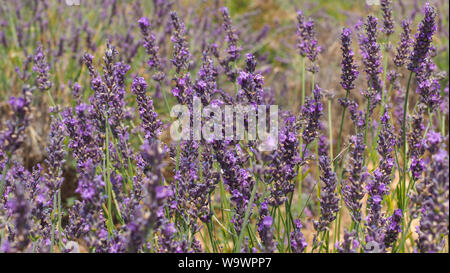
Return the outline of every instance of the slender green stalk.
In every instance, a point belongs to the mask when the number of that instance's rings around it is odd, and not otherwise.
[[[302,200],[301,202],[302,185],[303,181],[302,168],[300,165],[298,173],[298,210],[300,214],[301,212],[301,206]],[[305,83],[306,79],[305,78],[305,57],[302,57],[301,61],[302,71],[302,82],[301,101],[301,106],[305,105],[304,104],[305,98],[305,90],[306,92]],[[300,134],[300,148],[302,151],[303,141],[302,135],[303,133],[303,129],[301,129]]]
[[[57,210],[57,194],[55,193],[53,197],[53,209],[51,215],[51,220],[52,224],[51,229],[51,240],[50,253],[53,253],[54,251],[55,232],[55,228],[56,222],[55,224],[56,219],[56,215],[55,213]]]
[[[305,72],[305,57],[302,57],[301,62],[302,72],[302,83],[301,100],[301,104],[303,107],[305,100],[305,94],[306,90],[305,83],[306,85]]]
[[[413,73],[414,72],[410,72],[405,96],[403,117],[402,124],[402,125],[403,157],[403,161],[402,180],[401,187],[402,191],[401,198],[401,205],[402,205],[401,209],[403,210],[405,209],[406,197],[406,178],[407,158],[407,154],[406,149],[407,151],[406,129],[406,118],[408,110],[408,102],[410,86]]]
[[[386,82],[388,66],[389,47],[389,38],[388,36],[385,48],[384,63],[383,70],[383,74],[382,93],[381,108],[381,112],[379,113],[384,113],[385,105],[387,97],[388,98],[386,90]]]
[[[104,170],[106,178],[106,187],[107,197],[108,195],[107,203],[108,219],[107,219],[109,235],[111,235],[113,229],[112,208],[112,188],[110,176],[110,165],[109,140],[109,136],[108,123],[107,125],[108,120],[108,116],[106,114],[105,123],[105,138],[106,160],[105,165],[106,165]]]
[[[61,196],[61,191],[62,190],[58,189],[57,196],[58,218],[58,221],[57,226],[59,233],[59,238],[58,243],[59,241],[59,246],[62,250],[62,243],[63,245],[62,239],[62,235],[61,231],[63,230],[62,227],[62,213]]]
[[[368,147],[367,142],[367,134],[369,126],[370,120],[369,113],[370,109],[370,105],[371,101],[369,96],[367,99],[367,103],[366,118],[364,132],[364,142],[366,146],[367,147]],[[363,157],[363,166],[365,166],[366,160],[366,153],[364,150]]]
[[[330,159],[332,159],[334,158],[333,151],[333,144],[334,146],[333,139],[332,120],[332,109],[331,107],[332,101],[330,97],[328,100],[328,120],[329,138],[329,147]],[[331,168],[334,169],[334,162],[335,161],[331,160]]]
[[[348,107],[344,106],[343,109],[339,130],[338,138],[337,143],[337,153],[341,152],[340,151],[340,148],[342,140],[342,138],[343,126],[345,117],[346,109]],[[346,93],[345,100],[347,100],[349,96],[349,90],[346,90]],[[336,164],[335,166],[335,172],[336,170]],[[341,165],[340,163],[339,165]]]

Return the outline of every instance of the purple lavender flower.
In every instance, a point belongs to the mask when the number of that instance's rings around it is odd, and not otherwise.
[[[296,175],[296,169],[300,163],[300,156],[298,150],[299,142],[297,137],[299,129],[299,125],[295,117],[296,116],[289,116],[284,119],[284,125],[278,134],[279,143],[276,150],[270,155],[271,161],[269,164],[265,181],[269,184],[270,196],[268,201],[270,205],[276,207],[281,205],[287,201],[288,194],[293,192],[295,186],[292,180]]]
[[[425,58],[423,62],[421,63],[416,75],[417,82],[418,84],[417,91],[420,95],[420,102],[427,106],[429,110],[434,111],[438,106],[441,102],[441,86],[439,82],[439,78],[435,74],[436,66],[430,58]]]
[[[25,130],[29,124],[31,116],[31,101],[33,93],[33,88],[25,84],[22,89],[22,97],[10,97],[9,103],[11,107],[13,112],[13,116],[11,120],[7,120],[6,125],[6,129],[0,133],[0,144],[1,150],[5,152],[7,156],[10,155],[16,151],[20,147],[24,140],[25,136]]]
[[[262,75],[258,73],[255,73],[256,62],[255,57],[251,54],[246,54],[247,61],[247,65],[245,71],[240,71],[237,81],[241,88],[238,93],[238,100],[254,105],[260,105],[263,101],[263,91],[262,87],[264,84],[264,79]]]
[[[309,144],[316,138],[318,134],[319,124],[319,120],[323,113],[323,105],[321,101],[322,95],[321,93],[322,89],[316,84],[314,92],[313,98],[308,98],[305,103],[302,107],[301,118],[305,123],[302,137],[305,145]]]
[[[382,71],[381,61],[380,59],[381,57],[380,46],[377,42],[378,31],[377,30],[378,18],[369,15],[366,22],[364,24],[365,34],[360,33],[360,37],[359,42],[360,47],[364,65],[365,66],[364,70],[367,75],[369,89],[375,90],[375,93],[381,93],[382,85],[380,75]]]
[[[329,225],[336,219],[336,214],[339,210],[339,199],[338,195],[335,191],[338,183],[336,174],[332,171],[330,162],[330,158],[327,156],[319,156],[319,165],[321,172],[320,179],[325,184],[321,187],[320,196],[320,213],[321,213],[319,221],[314,221],[314,226],[317,231],[323,231],[327,230]]]
[[[258,232],[261,239],[262,244],[264,248],[264,252],[267,253],[271,253],[275,251],[276,249],[276,244],[274,240],[273,227],[272,229],[273,219],[269,213],[268,207],[266,202],[262,202],[260,206],[260,218],[258,224]]]
[[[299,50],[299,54],[303,57],[306,57],[308,53],[307,46],[307,34],[305,28],[305,19],[302,11],[298,9],[296,19],[297,17],[297,37],[298,41],[297,46]]]
[[[435,21],[436,13],[435,8],[428,3],[425,3],[425,13],[424,17],[418,26],[418,30],[415,37],[415,41],[414,48],[410,56],[410,62],[408,65],[408,69],[413,72],[418,73],[420,66],[428,55],[431,45],[432,41],[432,37],[436,29]]]
[[[171,22],[173,29],[171,40],[174,48],[173,57],[171,61],[176,68],[178,74],[182,69],[187,67],[188,61],[190,57],[190,53],[187,42],[185,38],[185,26],[183,22],[179,18],[176,12],[172,11],[170,14]]]
[[[217,69],[214,65],[213,59],[208,55],[208,51],[206,49],[203,53],[203,61],[201,66],[198,72],[197,79],[194,86],[196,93],[201,99],[204,105],[209,105],[215,93],[219,92],[218,90],[217,83],[218,73]]]
[[[199,165],[199,144],[197,141],[187,140],[188,141],[183,141],[179,144],[178,167],[175,171],[175,176],[174,178],[176,183],[172,184],[172,191],[177,193],[172,200],[176,205],[176,213],[185,217],[190,217],[188,224],[196,225],[195,221],[197,217],[196,207],[192,205],[196,202],[197,195],[193,195],[196,187],[196,182],[199,177],[199,174],[196,167]],[[171,150],[171,158],[176,161],[177,156],[175,146]]]
[[[294,231],[291,232],[290,236],[291,244],[291,248],[294,253],[303,253],[307,246],[307,243],[303,234],[301,231],[302,227],[303,227],[301,222],[299,218],[298,219],[294,220],[295,227],[294,225]]]
[[[96,133],[95,130],[95,121],[92,120],[89,115],[89,111],[90,107],[83,103],[75,107],[75,111],[69,108],[62,112],[63,120],[67,133],[70,139],[68,145],[77,161],[77,166],[81,167],[89,158],[95,163],[99,162],[101,158],[101,149],[102,141]]]
[[[398,67],[402,67],[406,62],[409,57],[410,53],[410,48],[412,44],[413,40],[410,37],[411,31],[410,26],[410,22],[406,20],[403,20],[401,24],[403,30],[401,34],[401,39],[396,49],[397,52],[394,60],[394,64]]]
[[[138,22],[139,27],[141,31],[143,38],[143,45],[149,57],[147,64],[151,71],[155,70],[157,72],[153,75],[153,79],[158,82],[162,81],[165,77],[165,73],[161,71],[161,63],[158,54],[159,47],[156,43],[156,37],[152,30],[151,31],[151,26],[149,21],[146,17],[142,17]]]
[[[146,94],[147,85],[144,78],[140,77],[136,77],[133,81],[131,89],[133,93],[137,96],[137,100],[139,111],[140,117],[142,121],[141,126],[144,132],[144,138],[148,140],[152,140],[157,138],[161,131],[162,123],[154,109],[153,105],[153,101]]]
[[[62,122],[57,120],[54,116],[52,119],[51,130],[49,136],[49,144],[46,149],[48,154],[46,161],[47,166],[48,164],[48,172],[46,175],[46,180],[48,188],[51,192],[50,196],[52,196],[60,189],[64,179],[62,175],[63,165],[64,167],[66,153],[65,148],[64,142],[66,135],[64,126]]]
[[[233,223],[237,234],[240,234],[244,218],[245,213],[247,209],[251,194],[255,181],[251,173],[244,167],[248,161],[248,156],[245,155],[239,145],[227,149],[221,142],[215,142],[213,146],[216,152],[216,158],[223,172],[222,176],[225,187],[232,195],[231,200],[234,205],[234,209],[235,213],[232,218],[232,223]]]
[[[389,186],[390,186],[392,170],[394,165],[394,158],[392,154],[395,144],[395,136],[389,121],[388,110],[384,114],[381,118],[381,124],[382,128],[377,141],[378,143],[377,150],[381,158],[379,166],[374,172],[366,187],[369,197],[367,202],[368,206],[367,225],[367,231],[366,242],[376,242],[380,244],[384,241],[384,233],[383,228],[385,224],[385,220],[381,211],[381,203],[384,197],[389,194]]]
[[[336,247],[339,253],[356,253],[358,248],[359,248],[360,244],[356,236],[356,231],[350,232],[346,230],[344,230],[344,235],[343,242],[339,245],[338,241],[336,244]]]
[[[32,225],[30,212],[31,210],[28,198],[27,199],[26,193],[23,187],[20,183],[16,183],[15,188],[15,198],[9,201],[8,207],[11,207],[12,216],[14,223],[14,229],[12,234],[13,243],[10,245],[11,251],[18,252],[25,251],[31,241],[30,238],[31,225]]]
[[[401,209],[396,209],[398,210],[395,210],[392,216],[390,216],[387,220],[387,224],[386,231],[384,237],[385,248],[387,248],[391,247],[393,243],[397,240],[398,234],[402,231],[401,226],[402,222],[403,214]]]
[[[162,147],[160,142],[153,140],[146,141],[142,144],[140,153],[137,159],[138,173],[134,178],[135,187],[145,194],[142,196],[135,195],[137,204],[134,207],[131,218],[128,222],[127,227],[127,249],[131,252],[136,252],[143,247],[152,231],[157,231],[165,220],[165,215],[164,210],[168,198],[172,196],[173,192],[166,186],[162,185],[164,179],[162,172],[165,166],[164,159],[166,152],[165,147]],[[140,205],[140,200],[143,205]]]
[[[343,184],[342,193],[345,203],[350,210],[353,221],[357,222],[361,222],[361,201],[365,194],[364,189],[364,183],[367,177],[368,176],[364,173],[363,159],[365,147],[363,133],[357,133],[357,135],[351,138],[351,145],[350,157],[349,162],[347,168],[347,172],[350,174]]]
[[[412,121],[411,126],[411,130],[408,135],[408,139],[409,149],[408,153],[411,160],[411,164],[410,168],[414,179],[419,179],[422,174],[425,167],[425,163],[421,156],[425,153],[423,136],[425,128],[423,124],[423,116],[421,113],[417,113],[411,116]]]
[[[172,94],[177,100],[180,104],[185,105],[187,105],[190,110],[192,110],[193,104],[194,90],[192,82],[191,83],[190,73],[186,73],[186,75],[178,77],[175,80],[175,87],[171,90]]]
[[[328,139],[325,135],[321,135],[318,140],[318,155],[321,156],[329,156],[330,149],[330,145]]]
[[[394,22],[392,16],[392,0],[381,0],[380,2],[382,13],[383,11],[383,27],[382,31],[388,36],[390,36],[394,31]]]
[[[419,236],[417,243],[419,251],[423,253],[426,252],[438,252],[442,250],[445,242],[445,237],[448,236],[449,214],[449,162],[448,151],[442,148],[443,143],[441,147],[438,151],[432,149],[432,159],[426,171],[426,174],[422,183],[425,185],[425,191],[420,224],[417,229]]]
[[[47,61],[44,53],[41,46],[38,46],[35,53],[33,58],[34,62],[33,71],[38,74],[36,80],[39,90],[44,91],[48,90],[52,87],[52,83],[49,79],[49,73],[50,67]]]
[[[103,75],[100,75],[93,66],[92,62],[93,60],[91,55],[85,53],[83,59],[88,69],[91,79],[91,87],[94,92],[90,99],[92,107],[90,111],[96,122],[96,126],[99,132],[106,132],[106,121],[109,125],[113,134],[117,135],[123,128],[121,123],[124,118],[124,109],[125,103],[124,99],[125,95],[125,88],[124,83],[125,75],[131,67],[120,62],[115,63],[115,59],[118,54],[115,46],[111,45],[108,40],[103,60]]]
[[[315,36],[316,36],[314,22],[311,18],[305,21],[304,17],[301,11],[297,11],[297,32],[298,42],[297,46],[299,50],[300,55],[303,57],[308,57],[312,64],[308,69],[310,72],[315,73],[318,71],[318,66],[314,64],[316,60],[318,55],[321,51],[321,47],[318,46],[318,42]]]
[[[238,42],[239,38],[236,32],[233,28],[231,18],[227,7],[222,7],[221,9],[223,20],[224,21],[222,25],[226,33],[226,40],[228,44],[227,52],[228,54],[228,58],[227,63],[234,62],[240,58],[240,53],[242,49],[239,45],[238,47]]]
[[[352,33],[349,28],[344,28],[341,35],[341,41],[342,59],[341,66],[342,70],[341,77],[341,86],[347,91],[354,89],[354,82],[359,74],[358,67],[354,61],[354,53],[351,47],[352,42],[351,37]]]

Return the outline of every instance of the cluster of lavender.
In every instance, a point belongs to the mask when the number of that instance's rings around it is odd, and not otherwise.
[[[309,18],[306,20],[304,17],[303,12],[299,10],[297,13],[297,32],[298,42],[297,46],[299,50],[299,54],[304,58],[307,57],[311,63],[311,66],[307,69],[313,73],[318,73],[318,67],[315,63],[317,59],[318,55],[321,51],[321,47],[319,46],[317,41],[314,23],[313,19]]]
[[[426,4],[415,38],[411,39],[412,20],[404,20],[395,58],[389,48],[382,52],[382,38],[394,42],[395,27],[392,0],[381,1],[382,25],[372,14],[352,28],[343,28],[340,37],[342,55],[340,85],[346,95],[338,100],[343,108],[337,146],[332,130],[334,109],[328,97],[328,114],[324,107],[324,86],[317,76],[322,49],[314,20],[297,11],[297,48],[303,64],[302,82],[312,75],[310,90],[302,89],[302,104],[293,112],[283,109],[275,149],[271,151],[260,151],[257,140],[192,140],[199,132],[189,129],[190,139],[168,140],[166,134],[171,123],[162,108],[174,102],[188,106],[192,126],[195,96],[200,98],[201,108],[211,104],[223,110],[225,105],[255,107],[276,98],[265,77],[267,71],[259,70],[271,65],[256,47],[264,33],[257,34],[254,45],[233,22],[229,8],[210,8],[215,17],[194,18],[185,23],[189,13],[172,11],[173,2],[155,0],[152,19],[145,17],[143,6],[138,0],[132,6],[133,20],[122,21],[118,15],[118,2],[109,0],[99,17],[110,25],[123,23],[127,32],[97,37],[94,25],[87,22],[47,45],[34,45],[28,26],[19,20],[13,40],[0,21],[0,49],[36,46],[34,53],[28,54],[17,74],[23,85],[20,96],[12,96],[8,102],[6,120],[0,131],[0,252],[206,252],[210,251],[263,252],[332,252],[349,253],[367,251],[376,244],[378,251],[406,252],[411,247],[420,252],[442,252],[448,244],[448,198],[449,184],[448,129],[444,126],[448,115],[448,85],[443,89],[447,75],[441,73],[434,59],[438,53],[433,41],[437,28],[435,7]],[[51,103],[49,132],[44,161],[30,166],[23,161],[27,141],[35,141],[36,130],[32,126],[34,106],[44,104],[46,99]],[[54,100],[52,94],[59,90],[56,79],[68,53],[73,66],[84,64],[69,78],[73,104],[65,104],[63,99]],[[49,3],[37,1],[33,16],[44,34],[49,27],[44,14]],[[360,60],[368,82],[361,87],[362,98],[350,92],[358,87]],[[357,57],[352,44],[353,31],[358,35],[361,59]],[[417,104],[411,113],[409,90],[414,88]],[[92,54],[98,47],[105,49],[100,63]],[[147,73],[135,69],[143,54]],[[416,218],[416,239],[412,239],[410,226]],[[68,199],[65,195],[64,186],[75,186]],[[402,72],[411,73],[405,90]],[[217,116],[202,116],[199,123],[204,124]],[[351,133],[347,142],[342,133],[345,125]],[[342,226],[349,214],[352,222],[350,226]],[[347,109],[353,125],[345,123]],[[244,122],[246,129],[252,122],[247,115]],[[368,102],[365,110],[360,109],[361,100]],[[106,46],[96,41],[96,37],[107,41]],[[20,17],[22,12],[18,5],[16,16]],[[222,124],[235,130],[235,124]],[[96,3],[86,3],[87,7],[95,7]],[[327,113],[329,128],[324,125]],[[310,64],[305,73],[306,58]],[[134,36],[135,28],[141,36]]]

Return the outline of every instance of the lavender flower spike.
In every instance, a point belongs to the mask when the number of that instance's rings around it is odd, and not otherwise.
[[[319,161],[319,165],[321,172],[320,179],[324,184],[321,190],[320,195],[320,210],[321,214],[319,222],[314,222],[314,226],[317,231],[323,231],[327,230],[328,226],[332,222],[336,219],[336,214],[339,210],[339,200],[338,195],[335,191],[337,186],[337,176],[332,170],[330,162],[330,158],[327,156],[320,156]]]
[[[351,47],[352,41],[351,37],[352,31],[348,28],[344,28],[341,35],[341,47],[342,53],[341,72],[342,70],[341,76],[341,80],[340,84],[347,92],[355,88],[354,83],[359,74],[358,67],[354,61],[354,53]]]
[[[420,66],[424,61],[427,56],[431,46],[432,41],[432,37],[437,28],[435,24],[435,20],[436,14],[435,8],[426,3],[425,8],[425,15],[418,27],[418,30],[415,37],[415,41],[414,48],[411,54],[410,58],[410,62],[408,65],[409,70],[416,73],[419,72]]]
[[[382,71],[380,56],[381,57],[380,46],[377,42],[377,28],[378,20],[376,17],[369,15],[364,25],[366,35],[360,33],[360,40],[359,40],[363,62],[365,67],[364,70],[367,75],[369,88],[374,90],[377,93],[381,93],[382,85],[380,75]]]
[[[147,85],[144,78],[140,77],[136,77],[133,81],[131,89],[133,93],[137,96],[137,100],[139,111],[140,117],[142,121],[141,126],[145,134],[144,138],[148,140],[152,140],[156,139],[159,135],[162,127],[162,123],[158,117],[158,115],[155,111],[153,105],[153,101],[146,94]]]
[[[401,232],[401,223],[403,215],[403,214],[401,209],[396,209],[398,210],[395,210],[392,216],[388,218],[387,228],[386,232],[384,236],[385,248],[390,248],[397,238],[399,233]]]
[[[425,179],[422,183],[425,185],[424,194],[425,199],[423,203],[421,220],[417,230],[419,237],[417,241],[418,248],[420,252],[438,252],[442,250],[445,243],[445,238],[448,236],[449,230],[449,159],[448,152],[445,148],[443,142],[440,145],[435,142],[439,139],[435,134],[428,135],[429,151],[432,154],[430,163],[426,171]]]
[[[238,36],[235,30],[233,29],[232,24],[231,18],[227,7],[223,7],[221,8],[222,16],[224,21],[223,23],[223,27],[226,33],[226,39],[228,43],[228,49],[227,47],[228,54],[228,58],[227,62],[233,62],[239,59],[240,57],[240,53],[242,49],[238,44]]]
[[[382,31],[388,36],[390,36],[394,31],[394,22],[392,16],[392,0],[381,0],[380,2],[382,13],[383,11],[383,27]]]
[[[173,27],[173,31],[171,39],[174,49],[173,57],[171,61],[176,68],[178,74],[182,69],[187,67],[189,58],[190,58],[190,53],[187,42],[185,38],[185,32],[186,32],[184,23],[180,19],[177,14],[178,13],[174,12],[174,11],[170,13],[171,21]]]
[[[273,222],[273,218],[270,216],[267,204],[268,203],[264,202],[261,204],[260,213],[260,219],[258,225],[258,232],[261,238],[262,243],[264,247],[264,252],[269,253],[271,253],[275,251],[276,247],[272,226]]]
[[[350,160],[348,168],[347,166],[347,171],[349,174],[347,181],[343,183],[342,194],[346,205],[350,210],[353,221],[357,222],[361,222],[361,201],[365,194],[364,189],[364,183],[366,178],[366,174],[362,174],[364,170],[364,166],[362,164],[363,160],[363,156],[365,148],[364,139],[363,133],[358,133],[357,135],[352,137],[351,141],[352,147],[350,154]]]
[[[156,37],[152,30],[151,31],[151,26],[149,21],[147,17],[142,17],[138,22],[141,33],[143,37],[143,47],[145,48],[146,52],[149,56],[148,62],[147,63],[150,70],[154,70],[157,72],[153,75],[153,79],[158,82],[163,80],[165,76],[161,69],[161,63],[158,54],[159,47],[156,43]]]
[[[51,88],[53,84],[52,83],[49,79],[49,73],[50,67],[48,63],[44,53],[41,46],[38,46],[34,55],[33,59],[35,64],[33,67],[33,71],[37,73],[37,77],[36,79],[39,90],[44,91],[45,91]]]
[[[291,247],[293,252],[296,253],[303,253],[307,246],[308,245],[304,236],[301,230],[303,226],[302,226],[300,219],[293,220],[295,225],[294,227],[294,231],[290,233]]]
[[[319,124],[319,120],[323,113],[323,105],[321,101],[322,96],[321,92],[321,88],[316,84],[314,92],[313,98],[308,98],[302,108],[302,113],[301,113],[303,121],[306,123],[304,129],[302,137],[305,145],[309,144],[316,138],[318,134]]]
[[[394,64],[398,67],[399,67],[403,66],[409,57],[410,52],[410,48],[412,44],[413,41],[410,37],[411,30],[410,29],[410,22],[405,20],[403,20],[401,24],[402,26],[403,31],[401,34],[401,40],[399,44],[396,49],[397,52],[394,60]]]

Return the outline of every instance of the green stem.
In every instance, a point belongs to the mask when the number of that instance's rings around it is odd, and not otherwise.
[[[54,251],[55,227],[55,219],[56,217],[55,212],[57,209],[57,194],[55,193],[53,197],[53,210],[51,216],[52,225],[51,228],[51,240],[50,253],[53,253]]]
[[[337,143],[337,153],[341,152],[340,151],[340,148],[342,140],[342,134],[344,121],[345,117],[346,109],[348,107],[344,106],[343,109],[339,130],[338,138]],[[347,100],[349,96],[349,90],[346,90],[346,93],[345,100]],[[335,167],[335,172],[336,170],[336,165]]]
[[[305,77],[305,57],[302,57],[301,65],[302,67],[302,84],[301,99],[301,103],[302,107],[304,105],[305,97],[306,88],[305,85],[306,80]]]
[[[370,97],[367,98],[367,103],[366,118],[364,132],[364,142],[366,146],[367,147],[368,147],[367,142],[367,132],[369,127],[370,119],[369,115],[370,107]],[[366,158],[366,153],[364,150],[363,157],[363,166],[365,166]]]
[[[386,43],[384,60],[383,73],[383,78],[382,95],[381,108],[381,112],[379,113],[384,113],[386,98],[386,82],[387,74],[389,50],[388,51],[389,45],[389,38],[388,38]]]
[[[112,186],[110,178],[110,170],[109,139],[108,121],[108,117],[106,114],[105,124],[105,128],[106,128],[105,132],[106,164],[105,168],[106,182],[106,190],[108,197],[107,201],[108,219],[108,227],[109,235],[112,235],[113,226],[112,211]]]
[[[332,120],[332,111],[331,106],[332,102],[330,98],[328,101],[328,120],[329,138],[329,147],[330,159],[332,159],[334,158],[333,153],[333,139]],[[335,161],[331,160],[331,168],[334,169],[334,162]]]
[[[401,201],[402,206],[401,209],[403,210],[405,209],[404,205],[406,202],[406,176],[407,160],[407,156],[406,152],[407,148],[406,133],[406,118],[408,110],[408,100],[411,81],[413,73],[414,72],[410,72],[404,101],[404,109],[403,116],[402,125],[403,157],[403,161],[402,180],[401,186],[402,192],[401,196],[402,202]]]
[[[303,177],[302,172],[302,168],[300,165],[298,173],[298,205],[299,215],[301,212],[301,202],[302,204],[301,198]],[[302,107],[304,105],[305,97],[305,57],[302,57],[301,61],[302,71],[302,81],[301,100],[301,105]],[[303,132],[303,127],[300,132],[300,149],[302,152],[303,140],[302,136]]]

